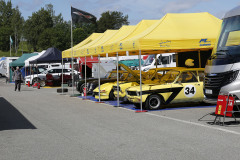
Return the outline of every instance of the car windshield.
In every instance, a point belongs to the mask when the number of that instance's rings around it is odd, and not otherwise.
[[[155,55],[149,55],[147,59],[145,61],[143,65],[144,66],[146,66],[151,65],[155,58]]]
[[[220,35],[219,40],[217,47],[217,55],[220,54],[224,54],[232,56],[240,56],[240,51],[239,53],[240,47],[240,16],[233,16],[235,17],[231,17],[224,19],[222,26],[222,30]]]
[[[160,79],[160,83],[159,81],[160,84],[169,83],[173,83],[178,75],[179,75],[180,72],[178,71],[168,71],[167,73],[163,75]]]

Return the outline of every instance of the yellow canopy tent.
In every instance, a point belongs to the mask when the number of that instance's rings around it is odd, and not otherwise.
[[[90,56],[94,53],[88,54],[90,53],[89,50],[91,47],[94,47],[98,45],[99,44],[103,43],[109,39],[115,34],[116,34],[118,30],[106,30],[103,34],[93,41],[81,47],[75,51],[74,57],[79,57]],[[95,52],[95,50],[92,51]]]
[[[187,51],[212,49],[214,45],[221,27],[221,20],[217,18],[206,12],[203,13],[183,13],[181,14],[177,13],[175,14],[171,13],[167,14],[160,20],[155,24],[150,27],[143,32],[133,37],[129,38],[128,37],[124,40],[118,43],[118,48],[111,53],[119,52],[120,54],[124,55],[127,50],[132,54],[137,54],[140,49],[144,54],[149,53],[161,53],[172,52]]]
[[[133,31],[136,27],[137,26],[133,26],[129,25],[131,26],[122,26],[114,36],[113,36],[107,41],[95,47],[96,51],[96,55],[97,54],[104,52],[105,50],[108,51],[114,50],[114,48],[118,47],[114,44],[125,38],[131,33],[133,32]],[[92,53],[92,51],[90,48],[89,52]]]
[[[73,47],[73,53],[78,49],[83,46],[93,41],[99,37],[99,36],[103,34],[101,33],[92,33],[90,36],[78,44]],[[70,48],[62,52],[63,59],[64,58],[71,58],[72,56],[72,48]]]
[[[116,50],[118,49],[118,43],[121,41],[125,40],[126,38],[133,37],[139,34],[144,31],[151,26],[157,22],[159,20],[143,20],[135,26],[124,26],[120,28],[118,33],[106,42],[103,44],[99,46],[97,46],[97,52],[95,53],[96,55],[100,54],[104,52],[105,53],[111,53]]]

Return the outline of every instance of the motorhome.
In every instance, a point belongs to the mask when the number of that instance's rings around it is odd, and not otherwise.
[[[205,69],[205,73],[204,90],[205,97],[204,101],[208,103],[216,104],[219,93],[220,94],[230,93],[237,97],[236,101],[239,103],[240,101],[240,71],[239,73],[240,67],[240,5],[226,13],[223,19],[222,27],[220,35],[218,41],[215,46],[210,57],[207,62]]]
[[[9,64],[10,63],[18,59],[20,57],[5,57],[4,60],[3,59],[0,63],[0,77],[5,76],[7,76],[9,79],[10,73],[9,75],[10,71]]]

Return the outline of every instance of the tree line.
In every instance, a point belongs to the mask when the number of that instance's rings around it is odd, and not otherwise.
[[[29,52],[32,51],[41,51],[50,47],[55,47],[62,51],[71,47],[71,21],[65,21],[61,13],[56,15],[52,4],[48,4],[43,7],[39,10],[35,12],[25,20],[24,19],[18,7],[18,6],[14,8],[11,1],[0,0],[0,51],[10,51],[10,35],[13,42],[12,49],[16,54],[19,49],[19,45],[20,41],[25,41],[27,44]],[[79,43],[90,35],[94,32],[101,33],[105,32],[108,29],[119,29],[123,25],[128,25],[128,15],[123,15],[123,12],[113,11],[107,11],[102,13],[100,18],[93,24],[85,23],[73,24],[73,39],[74,45]]]

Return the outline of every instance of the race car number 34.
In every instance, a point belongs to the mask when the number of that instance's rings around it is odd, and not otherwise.
[[[186,85],[184,89],[184,93],[186,97],[193,97],[196,93],[196,88],[192,85]]]

